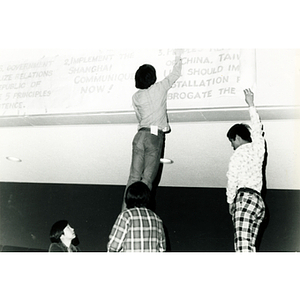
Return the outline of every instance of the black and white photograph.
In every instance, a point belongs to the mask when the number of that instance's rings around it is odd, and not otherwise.
[[[216,299],[237,297],[237,293],[245,293],[244,299],[295,299],[300,246],[300,46],[287,39],[287,33],[296,38],[293,15],[287,23],[292,26],[287,29],[277,24],[272,31],[257,6],[244,7],[236,3],[221,4],[219,8],[209,5],[212,16],[201,20],[205,12],[199,3],[199,15],[186,3],[172,2],[160,9],[160,3],[111,3],[107,7],[92,0],[81,4],[69,3],[55,9],[34,1],[30,3],[8,4],[9,17],[2,21],[3,38],[0,49],[0,260],[5,266],[4,280],[7,300],[30,296],[34,299],[53,298],[52,286],[64,284],[64,276],[72,278],[59,294],[75,299],[103,297],[133,299]],[[41,279],[39,272],[46,273],[43,291],[38,291]],[[259,292],[254,284],[273,287]],[[222,10],[233,6],[237,9],[231,15]],[[292,275],[283,288],[279,289],[285,277]],[[237,292],[235,285],[245,287]],[[21,287],[15,290],[13,282]]]

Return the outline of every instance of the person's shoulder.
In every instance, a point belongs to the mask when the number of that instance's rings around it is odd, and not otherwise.
[[[168,76],[163,79],[157,82],[150,87],[152,87],[157,90],[165,89],[167,88],[167,84],[166,84],[168,81]]]
[[[140,210],[139,209],[138,207],[132,207],[134,208],[130,208],[128,209],[127,207],[127,209],[122,212],[128,214],[136,213]]]
[[[137,214],[137,211],[135,206],[134,208],[126,209],[119,214],[119,218],[125,218],[123,219],[129,218],[133,215]]]
[[[51,243],[50,247],[49,248],[49,252],[65,252],[63,248],[62,244],[58,243]]]
[[[162,219],[155,213],[155,212],[148,208],[143,208],[145,212],[147,212],[149,215],[154,217],[160,220]]]
[[[72,252],[80,252],[80,248],[77,246],[71,244],[70,247]]]
[[[143,207],[132,207],[134,208],[126,209],[127,210],[123,211],[123,215],[125,218],[138,217],[141,215],[146,215],[146,211],[147,209]]]
[[[143,90],[139,89],[133,94],[133,98],[137,97],[142,91]]]
[[[138,102],[144,101],[146,92],[149,89],[140,89],[138,90],[133,94],[132,99],[135,103],[140,103]]]

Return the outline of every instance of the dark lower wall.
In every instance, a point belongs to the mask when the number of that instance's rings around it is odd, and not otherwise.
[[[50,243],[49,232],[53,223],[61,219],[67,219],[75,229],[80,242],[81,251],[106,251],[106,246],[112,226],[120,210],[124,186],[108,185],[43,184],[37,183],[9,183],[1,182],[0,187],[0,243],[2,251],[47,251]],[[156,194],[155,211],[163,219],[168,239],[168,250],[176,252],[203,251],[224,252],[233,251],[233,236],[232,225],[225,196],[225,188],[194,188],[172,187],[158,187]],[[300,251],[300,190],[267,190],[265,200],[267,208],[267,217],[262,227],[258,251]]]

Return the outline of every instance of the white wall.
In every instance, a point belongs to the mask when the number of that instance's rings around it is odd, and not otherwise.
[[[131,142],[136,130],[136,124],[130,125],[101,125],[28,127],[0,128],[1,145],[0,150],[0,181],[33,182],[69,183],[98,184],[125,184],[128,176],[131,157]],[[174,164],[165,165],[162,178],[161,185],[170,186],[209,187],[226,187],[226,174],[229,158],[233,151],[226,137],[227,131],[233,122],[201,122],[199,123],[182,123],[172,124],[172,133],[167,135],[165,156],[174,160]],[[268,158],[267,175],[268,187],[278,189],[300,189],[299,138],[300,120],[264,121],[269,156]],[[10,162],[4,158],[9,155],[22,158],[22,163]]]

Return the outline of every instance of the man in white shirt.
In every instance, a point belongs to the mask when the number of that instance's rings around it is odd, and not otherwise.
[[[228,180],[226,192],[227,200],[234,227],[234,246],[236,252],[256,252],[255,245],[259,227],[265,216],[265,206],[261,195],[261,191],[263,183],[263,165],[265,154],[265,141],[263,135],[262,125],[258,114],[254,105],[254,93],[249,89],[244,89],[245,100],[249,107],[249,111],[251,122],[251,127],[245,124],[236,124],[229,129],[227,136],[234,150],[234,152],[230,159],[227,175]]]

